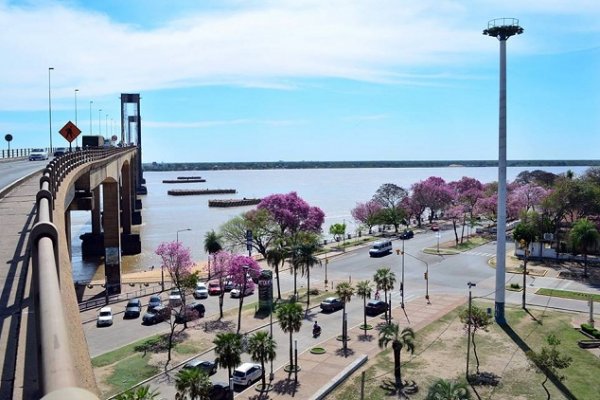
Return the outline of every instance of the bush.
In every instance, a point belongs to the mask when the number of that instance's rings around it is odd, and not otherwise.
[[[320,290],[315,288],[311,288],[310,291],[310,295],[318,295],[320,294]]]
[[[519,283],[511,283],[510,286],[510,288],[515,289],[520,289],[520,287]]]
[[[581,330],[586,333],[592,336],[596,339],[600,339],[600,332],[599,330],[594,328],[591,324],[587,323],[583,323],[582,325],[581,323]]]

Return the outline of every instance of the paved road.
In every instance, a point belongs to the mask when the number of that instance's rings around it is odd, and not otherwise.
[[[5,161],[0,162],[0,190],[14,182],[35,172],[43,170],[47,166],[47,161],[29,161],[25,159]]]

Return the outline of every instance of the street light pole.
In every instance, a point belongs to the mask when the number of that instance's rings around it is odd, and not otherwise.
[[[247,272],[249,268],[249,266],[243,266],[243,273],[244,277],[243,286],[242,290],[240,294],[239,302],[238,321],[237,334],[239,334],[241,327],[241,315],[243,304],[243,299],[245,296],[247,280]]]
[[[272,341],[273,339],[273,307],[272,302],[271,300],[270,307],[270,337]],[[273,364],[273,360],[271,357],[270,368],[270,373],[269,377],[270,385],[274,379]]]
[[[91,99],[89,103],[90,105],[90,115],[89,119],[90,127],[90,135],[94,134],[93,133],[92,126],[92,106],[93,102]]]
[[[75,123],[76,127],[78,123],[78,107],[77,98],[77,94],[79,91],[79,89],[75,89],[74,91],[75,105]],[[78,140],[76,137],[76,147],[78,147]],[[71,148],[71,145],[70,146]]]
[[[468,383],[469,381],[469,360],[470,355],[471,333],[471,325],[472,321],[471,312],[472,297],[471,288],[476,286],[476,284],[471,282],[467,283],[469,289],[468,312],[468,339],[467,346],[466,369],[466,378]]]
[[[176,235],[176,242],[179,243],[179,232],[190,231],[191,231],[191,228],[184,228],[186,229],[177,230]]]
[[[53,67],[49,67],[48,70],[48,88],[49,110],[49,143],[50,149],[49,147],[49,152],[52,152],[52,146],[53,148],[52,139],[52,119],[51,98],[51,71],[55,69]]]
[[[98,112],[98,125],[99,133],[100,137],[102,135],[101,130],[101,115],[102,109],[99,109]]]
[[[106,114],[105,119],[105,135],[108,136],[108,114]]]

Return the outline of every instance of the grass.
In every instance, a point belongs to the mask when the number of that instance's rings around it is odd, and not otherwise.
[[[595,301],[600,301],[600,295],[596,294],[592,294],[583,292],[579,292],[563,290],[543,288],[541,288],[536,291],[536,295],[541,295],[562,298],[578,300],[587,301],[591,298]]]
[[[446,255],[457,254],[461,252],[467,251],[480,246],[489,242],[489,240],[485,238],[477,236],[472,236],[462,243],[455,245],[455,241],[440,243],[439,252],[437,246],[433,247],[425,248],[423,251],[428,254],[442,254]]]
[[[310,351],[310,353],[315,354],[323,354],[327,351],[324,348],[320,347],[313,347]]]
[[[542,399],[546,397],[541,384],[544,378],[536,369],[524,363],[526,349],[538,351],[546,345],[545,338],[550,333],[554,333],[561,342],[559,351],[572,357],[573,361],[568,369],[559,372],[565,376],[563,383],[574,398],[583,399],[597,398],[600,387],[597,377],[600,372],[600,361],[590,352],[579,348],[576,342],[582,338],[580,333],[572,328],[571,321],[573,314],[531,309],[528,313],[518,308],[506,308],[506,315],[510,327],[514,332],[514,336],[509,336],[497,323],[489,327],[491,335],[485,332],[478,332],[477,341],[482,371],[493,372],[501,377],[500,385],[495,388],[478,386],[477,390],[481,398],[491,398],[504,399],[512,398],[529,399]],[[420,388],[419,392],[410,398],[414,400],[424,399],[429,385],[438,378],[464,380],[464,355],[466,351],[466,343],[462,334],[445,336],[447,330],[460,330],[462,326],[457,317],[462,307],[457,309],[417,332],[413,357],[406,352],[402,353],[402,374],[404,379],[415,379]],[[382,400],[390,398],[388,393],[381,387],[382,382],[393,378],[393,355],[389,347],[372,357],[365,368],[365,393],[369,394],[369,399]],[[331,399],[355,400],[360,399],[361,374],[357,373],[333,392]],[[455,369],[437,373],[445,376],[434,376],[436,372],[432,372],[432,363],[443,363],[450,357],[457,357],[462,361],[453,363]],[[552,383],[547,383],[553,399],[566,398]],[[499,354],[507,354],[501,361],[491,359]],[[491,304],[481,302],[480,307],[487,308]],[[472,356],[472,367],[475,361]],[[518,365],[516,360],[521,360]]]
[[[116,363],[137,353],[135,350],[136,346],[142,345],[149,340],[156,339],[160,339],[161,335],[153,335],[155,336],[148,337],[129,344],[120,348],[114,350],[103,354],[92,359],[92,367],[97,368],[102,367]]]
[[[147,363],[149,357],[144,357],[140,354],[136,354],[123,359],[116,364],[111,374],[107,377],[106,381],[112,388],[108,394],[109,396],[126,390],[141,381],[159,372],[159,367],[151,366]]]

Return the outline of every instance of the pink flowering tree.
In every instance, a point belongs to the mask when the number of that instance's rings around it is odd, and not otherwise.
[[[279,229],[280,234],[285,235],[292,235],[299,231],[305,231],[319,233],[321,232],[325,214],[320,208],[311,206],[304,200],[298,196],[296,192],[291,192],[287,194],[276,194],[265,197],[257,206],[258,209],[266,209]]]
[[[535,207],[540,205],[542,201],[548,194],[549,190],[545,188],[534,183],[525,183],[527,184],[517,185],[514,189],[514,196],[524,207],[524,211],[536,211]]]
[[[367,227],[370,235],[372,232],[372,227],[378,223],[378,216],[382,209],[382,206],[377,202],[372,200],[365,203],[357,203],[355,207],[351,211],[351,215],[353,216],[354,220]]]
[[[166,269],[170,276],[173,285],[178,289],[181,296],[181,302],[177,311],[183,317],[184,329],[187,329],[186,300],[186,294],[194,288],[197,281],[197,273],[192,273],[193,265],[191,257],[190,249],[185,247],[180,242],[167,242],[159,245],[155,252],[161,259],[161,268]],[[177,319],[169,319],[170,327],[170,332],[168,338],[168,356],[165,365],[165,372],[167,371],[171,358],[171,350],[173,346],[173,340],[177,323]]]
[[[225,281],[229,273],[229,269],[230,261],[233,256],[230,252],[224,251],[220,251],[214,254],[213,269],[213,276],[218,282],[220,290],[219,293],[219,301],[220,319],[224,318],[223,317],[223,309],[224,297],[225,293],[224,286]]]
[[[229,258],[228,275],[234,285],[234,287],[240,290],[237,333],[239,334],[241,326],[241,314],[243,305],[243,301],[247,289],[254,289],[255,284],[253,280],[258,279],[261,272],[261,269],[259,265],[253,258],[243,255],[234,255]]]
[[[429,208],[429,222],[432,223],[435,214],[449,205],[453,199],[453,189],[440,177],[430,177],[425,180],[413,184],[411,188],[412,192],[411,197],[411,208],[415,210],[419,227],[421,226],[421,215]]]
[[[465,212],[464,205],[460,204],[456,204],[447,208],[444,214],[445,218],[449,219],[452,223],[455,236],[455,242],[457,247],[459,243],[459,239],[458,235],[457,230],[458,223],[460,223],[464,217]]]
[[[463,205],[465,214],[463,220],[461,236],[461,242],[463,242],[465,225],[467,221],[473,222],[476,211],[476,205],[478,200],[483,197],[485,193],[483,184],[479,180],[468,177],[463,177],[458,181],[450,182],[449,185],[452,189],[457,202]]]

